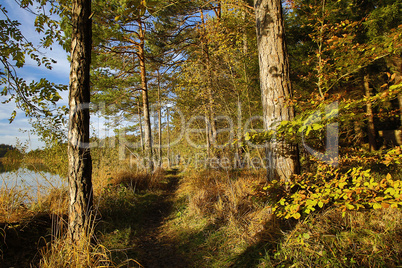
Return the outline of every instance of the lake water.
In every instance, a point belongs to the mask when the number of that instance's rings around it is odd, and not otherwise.
[[[67,186],[67,179],[63,178],[58,175],[47,172],[44,166],[38,165],[34,166],[30,165],[31,166],[6,165],[0,164],[0,189],[5,190],[8,192],[14,191],[18,191],[24,194],[26,200],[34,200],[40,195],[45,195],[53,189],[59,189]]]

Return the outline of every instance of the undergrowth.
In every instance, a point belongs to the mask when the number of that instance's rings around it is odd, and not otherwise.
[[[174,267],[258,267],[396,267],[402,266],[402,211],[400,207],[401,189],[400,151],[393,149],[382,156],[374,155],[365,157],[366,161],[348,156],[339,159],[341,167],[335,168],[317,163],[307,171],[287,182],[267,182],[265,170],[220,170],[188,171],[184,174],[171,176],[169,171],[160,170],[151,175],[144,174],[125,165],[116,165],[95,159],[99,166],[94,167],[93,177],[96,213],[96,220],[90,233],[79,244],[71,245],[66,238],[66,218],[68,206],[68,192],[64,189],[51,189],[28,204],[26,200],[29,189],[9,186],[0,190],[0,255],[4,257],[8,248],[13,247],[9,237],[23,235],[26,230],[40,223],[42,228],[29,239],[36,242],[40,253],[40,260],[36,259],[36,264],[41,267],[141,267],[140,262],[149,257],[171,258],[169,267],[173,267],[176,255],[187,261]],[[96,243],[92,243],[88,237],[95,238]],[[161,254],[153,256],[145,251]],[[177,188],[171,186],[178,181]]]
[[[285,233],[275,250],[266,253],[261,260],[260,267],[383,267],[399,267],[402,263],[401,259],[402,253],[402,210],[395,208],[363,211],[348,211],[344,217],[337,209],[329,209],[319,214],[314,214],[299,222],[292,230]]]
[[[177,210],[173,219],[166,224],[166,232],[179,242],[179,249],[192,258],[196,267],[228,267],[238,255],[242,253],[250,244],[257,243],[261,234],[265,230],[267,222],[274,223],[270,209],[256,198],[256,191],[265,181],[264,173],[251,171],[233,172],[205,171],[198,174],[191,174],[183,178],[176,193],[177,203]]]
[[[165,226],[167,233],[178,241],[180,250],[192,258],[196,267],[397,267],[401,265],[402,247],[402,210],[387,205],[376,209],[370,207],[358,210],[344,210],[338,206],[328,205],[320,207],[317,203],[315,211],[303,215],[298,219],[284,219],[270,211],[270,200],[266,198],[267,191],[262,189],[266,183],[265,173],[247,172],[226,172],[206,171],[197,175],[191,174],[184,176],[177,191],[176,212]],[[399,176],[397,170],[391,175],[396,178]],[[385,178],[373,172],[373,176]]]
[[[32,187],[18,184],[2,183],[0,190],[0,261],[5,260],[4,265],[12,265],[21,264],[36,267],[141,267],[134,259],[126,257],[116,258],[115,254],[119,249],[119,226],[114,224],[119,221],[122,226],[137,216],[129,209],[138,203],[140,192],[146,194],[159,185],[166,185],[163,181],[164,175],[162,171],[157,171],[151,176],[129,169],[126,165],[110,166],[103,163],[106,159],[102,159],[101,166],[94,167],[93,177],[94,193],[94,205],[97,213],[92,232],[76,244],[71,244],[66,237],[68,205],[68,190],[64,188],[58,188],[50,187],[46,189],[41,185],[41,192],[33,191]],[[116,225],[109,233],[101,234],[101,226],[105,226],[105,220],[109,221],[108,225]],[[27,236],[26,228],[37,230],[25,238],[12,241],[14,237]],[[26,255],[21,252],[16,255],[16,251],[26,251],[29,246],[29,251]],[[96,243],[91,242],[88,237],[95,237]],[[35,254],[31,251],[40,250]],[[124,227],[121,232],[125,232]],[[14,260],[10,258],[19,258]]]

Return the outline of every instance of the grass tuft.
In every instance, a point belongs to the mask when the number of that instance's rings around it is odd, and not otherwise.
[[[114,176],[110,178],[109,184],[114,185],[123,185],[132,189],[135,191],[151,190],[160,188],[164,178],[164,170],[158,170],[151,174],[142,173],[130,171],[125,171],[121,171],[117,172]]]
[[[287,267],[290,265],[295,265],[295,267],[396,267],[402,264],[401,258],[402,254],[402,209],[390,209],[371,210],[359,212],[353,211],[347,212],[345,217],[342,217],[342,212],[335,209],[330,209],[323,213],[312,216],[297,224],[294,229],[286,233],[275,254],[267,255],[262,263],[275,263],[279,267]]]
[[[266,182],[265,172],[246,171],[238,172],[233,171],[225,173],[211,170],[188,175],[180,181],[177,193],[177,211],[175,216],[165,227],[167,234],[178,242],[183,253],[192,256],[195,267],[228,267],[235,263],[235,258],[243,253],[250,244],[257,243],[266,226],[267,222],[272,222],[272,215],[269,207],[257,200],[256,193],[259,185]]]

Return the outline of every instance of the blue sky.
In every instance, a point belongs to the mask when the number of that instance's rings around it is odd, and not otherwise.
[[[18,143],[27,144],[29,150],[44,147],[45,144],[39,140],[37,136],[28,133],[32,128],[29,122],[29,118],[25,118],[25,114],[17,109],[15,103],[0,104],[0,143],[15,145]],[[54,44],[51,49],[39,49],[46,57],[54,59],[58,62],[52,65],[52,70],[49,70],[42,66],[37,66],[36,62],[27,57],[25,66],[21,69],[17,69],[19,77],[23,78],[29,83],[33,80],[38,81],[42,78],[46,78],[49,81],[58,84],[63,84],[68,85],[69,77],[70,64],[67,58],[67,53],[61,46]],[[20,28],[25,38],[38,47],[39,41],[43,36],[37,33],[34,26],[35,16],[27,11],[19,7],[15,0],[1,0],[1,5],[7,9],[10,19],[17,20],[21,23]],[[101,137],[109,136],[113,135],[113,129],[108,129],[105,125],[105,118],[99,118],[96,114],[91,114],[91,135],[95,134],[96,136]],[[60,94],[62,99],[57,105],[68,105],[68,92],[66,91]],[[11,125],[9,119],[13,110],[17,110],[17,116]],[[123,124],[130,124],[130,122],[125,122],[121,121],[121,126],[126,126]],[[0,96],[0,101],[4,101],[5,97]],[[3,14],[0,12],[0,19],[3,19]]]
[[[59,45],[54,45],[51,49],[40,49],[43,54],[44,52],[46,57],[54,59],[58,62],[52,65],[53,69],[49,70],[42,66],[38,66],[33,60],[27,57],[26,66],[17,70],[19,76],[23,78],[28,82],[33,80],[37,81],[41,78],[46,78],[51,82],[58,84],[68,84],[69,78],[69,62],[67,59],[67,54]],[[27,142],[30,149],[35,149],[45,145],[34,135],[22,132],[32,129],[28,119],[22,111],[17,110],[17,116],[13,123],[9,124],[9,119],[12,111],[16,109],[15,103],[9,103],[7,104],[0,104],[0,143],[16,145],[18,139],[22,144]],[[32,14],[22,9],[16,4],[14,0],[5,0],[0,4],[8,10],[8,16],[13,20],[17,20],[21,23],[20,28],[25,37],[34,44],[38,46],[41,36],[35,30],[34,25],[35,15]],[[68,92],[61,93],[62,99],[59,105],[67,105],[68,101]],[[0,97],[1,102],[6,98]],[[2,13],[0,19],[4,19]]]

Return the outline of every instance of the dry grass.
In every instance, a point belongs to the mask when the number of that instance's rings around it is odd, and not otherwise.
[[[164,172],[162,169],[158,169],[152,174],[146,174],[143,170],[139,170],[135,168],[130,168],[128,163],[121,161],[115,161],[115,163],[104,163],[104,158],[99,165],[93,167],[93,171],[92,178],[94,194],[99,196],[103,193],[104,189],[108,187],[122,184],[123,185],[140,191],[145,190],[153,189],[161,186],[160,184],[164,177]]]
[[[196,174],[185,177],[182,181],[177,192],[178,198],[184,198],[188,200],[188,211],[189,215],[199,215],[209,217],[211,221],[216,223],[225,222],[239,231],[233,232],[240,234],[248,239],[252,239],[258,233],[263,230],[265,223],[271,219],[270,209],[252,198],[256,197],[256,192],[260,185],[266,183],[265,172],[244,171],[240,172],[230,172],[224,173],[217,171],[205,171],[199,174]]]
[[[275,263],[283,263],[284,266],[294,264],[298,267],[400,267],[401,263],[402,249],[402,209],[390,209],[372,210],[359,212],[353,211],[347,213],[345,217],[342,217],[342,212],[335,209],[329,209],[325,213],[314,215],[297,224],[294,229],[286,233],[280,246],[277,254],[274,258],[266,256],[270,264]]]
[[[226,173],[211,171],[206,171],[196,174],[191,174],[183,178],[177,191],[178,205],[175,217],[165,225],[165,233],[176,240],[186,255],[195,252],[192,256],[196,267],[388,267],[400,267],[402,263],[402,209],[386,209],[347,213],[346,217],[342,217],[342,212],[332,208],[322,212],[313,214],[301,221],[275,221],[268,206],[258,200],[258,191],[265,182],[265,175],[247,171],[239,173]]]
[[[16,186],[10,187],[6,185],[0,189],[0,222],[6,223],[10,223],[15,222],[19,220],[29,214],[29,210],[27,208],[25,204],[26,201],[29,196],[29,189],[21,186]]]
[[[62,239],[58,239],[41,251],[43,256],[40,262],[40,267],[44,268],[63,267],[73,267],[71,268],[80,267],[110,267],[112,266],[107,249],[100,245],[98,246],[94,246],[86,239],[81,239],[79,245],[71,244],[66,240]]]
[[[82,238],[78,244],[71,244],[67,238],[63,237],[57,237],[42,250],[43,257],[39,266],[44,268],[51,267],[141,267],[135,260],[129,259],[123,263],[117,264],[112,261],[112,254],[104,245],[99,242],[95,244],[91,243],[89,237],[93,237],[95,228],[93,227],[90,234]],[[106,195],[113,195],[109,198],[113,198],[123,206],[126,201],[122,202],[118,199],[122,191],[121,187],[133,190],[130,192],[149,190],[159,187],[164,176],[164,172],[160,170],[151,175],[149,175],[126,169],[127,170],[118,169],[114,171],[110,171],[110,169],[103,170],[96,167],[93,183],[95,198],[95,205],[100,206],[103,204],[101,200],[105,199]],[[68,205],[68,196],[67,192],[61,191],[55,191],[41,204],[47,207],[54,212],[64,213]],[[53,225],[61,226],[67,224],[59,217],[59,222]],[[55,207],[59,207],[60,211],[55,210],[51,204],[60,204]],[[57,231],[58,234],[64,232]]]
[[[136,170],[124,169],[120,169],[113,171],[106,171],[98,170],[94,173],[93,180],[93,184],[94,192],[95,196],[101,196],[105,189],[121,185],[131,189],[135,192],[138,191],[153,190],[162,188],[166,186],[164,179],[165,175],[164,171],[160,169],[156,170],[153,174],[148,174]]]
[[[68,190],[64,188],[60,189],[55,188],[50,190],[47,196],[44,196],[41,200],[40,204],[41,208],[38,210],[47,211],[51,214],[60,215],[67,215],[68,211],[68,207],[69,197]]]
[[[124,262],[117,265],[111,259],[111,252],[106,247],[99,243],[94,243],[91,241],[94,237],[94,223],[87,234],[83,235],[77,243],[71,243],[69,239],[65,236],[58,238],[47,244],[47,246],[40,251],[42,258],[39,263],[39,267],[44,268],[64,267],[69,268],[94,267],[142,267],[136,260],[129,259]]]
[[[166,223],[163,232],[173,240],[177,241],[184,254],[189,254],[196,267],[229,267],[234,264],[234,259],[246,251],[249,246],[258,242],[267,225],[272,219],[270,208],[256,198],[257,192],[266,181],[265,172],[249,171],[231,172],[210,171],[191,173],[183,177],[176,193],[176,205],[178,211],[173,219]]]
[[[16,187],[4,187],[0,189],[0,222],[7,223],[11,223],[21,221],[21,219],[28,217],[32,217],[37,214],[43,212],[56,215],[66,215],[68,208],[68,194],[66,189],[51,189],[47,195],[39,195],[33,199],[30,193],[30,187],[14,186]]]
[[[141,173],[129,171],[121,171],[114,175],[110,181],[111,185],[123,185],[132,189],[140,191],[156,189],[161,187],[161,183],[164,178],[164,170],[158,169],[152,174]]]

